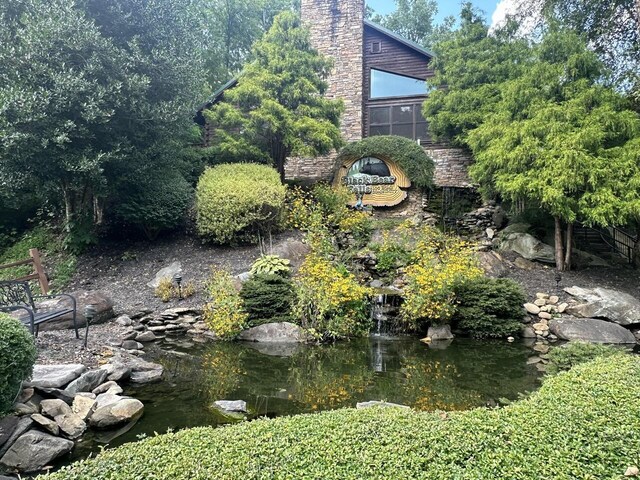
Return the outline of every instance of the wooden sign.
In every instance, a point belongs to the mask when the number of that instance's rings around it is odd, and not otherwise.
[[[406,189],[411,186],[410,180],[395,162],[374,157],[367,157],[345,162],[340,166],[333,183],[336,187],[341,185],[345,186],[354,193],[354,198],[350,205],[356,205],[361,201],[361,205],[382,206],[394,206],[402,202],[407,196]]]

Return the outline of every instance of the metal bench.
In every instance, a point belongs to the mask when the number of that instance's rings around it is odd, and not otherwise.
[[[76,301],[74,297],[66,294],[48,295],[33,295],[27,281],[0,281],[0,311],[9,312],[16,312],[23,311],[27,314],[20,315],[20,321],[30,328],[31,333],[37,337],[40,325],[47,322],[71,313],[76,337],[80,339],[76,319]],[[55,310],[46,310],[40,311],[36,305],[35,300],[59,298],[61,297],[65,298],[69,300],[69,305]],[[86,348],[88,330],[88,321],[84,338]]]

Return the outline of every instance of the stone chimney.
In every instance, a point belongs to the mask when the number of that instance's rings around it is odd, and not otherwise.
[[[301,0],[301,17],[304,24],[310,28],[312,45],[322,54],[333,59],[334,63],[333,71],[328,79],[329,86],[326,96],[330,98],[340,98],[344,101],[345,110],[342,117],[341,130],[345,141],[349,142],[362,139],[363,75],[364,0]]]

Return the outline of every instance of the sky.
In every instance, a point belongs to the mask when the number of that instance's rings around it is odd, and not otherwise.
[[[498,23],[504,19],[506,13],[511,9],[514,2],[513,0],[472,0],[472,3],[486,13],[487,19],[491,24]],[[439,11],[437,19],[438,21],[449,15],[457,16],[459,12],[461,3],[459,0],[438,0]],[[388,13],[395,9],[395,2],[392,0],[366,0],[368,5],[375,9],[379,13]]]

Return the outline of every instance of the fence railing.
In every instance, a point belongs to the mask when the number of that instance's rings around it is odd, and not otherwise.
[[[26,281],[37,280],[43,295],[48,295],[49,291],[49,285],[47,276],[41,262],[40,254],[38,249],[29,249],[29,258],[7,264],[0,265],[0,270],[4,270],[21,266],[29,265],[33,265],[33,273],[13,280]]]
[[[581,225],[585,241],[589,242],[589,236],[595,236],[602,243],[609,247],[610,251],[618,254],[625,258],[629,263],[633,263],[634,257],[634,249],[637,241],[637,237],[617,227],[602,227],[598,228]]]

